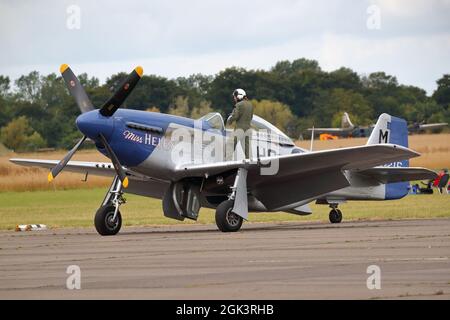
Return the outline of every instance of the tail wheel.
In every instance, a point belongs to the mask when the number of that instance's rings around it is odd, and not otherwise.
[[[122,224],[122,220],[120,211],[118,211],[115,219],[114,220],[115,207],[111,205],[106,205],[99,208],[95,215],[95,219],[94,220],[96,229],[99,234],[105,236],[110,235],[114,235],[118,233],[120,229]]]
[[[329,219],[331,223],[340,223],[342,220],[342,212],[340,210],[336,209],[332,209],[329,214]]]
[[[243,222],[243,218],[236,214],[231,211],[234,205],[234,200],[226,200],[220,204],[216,209],[216,213],[215,218],[218,229],[223,232],[234,232],[239,231],[241,227]]]

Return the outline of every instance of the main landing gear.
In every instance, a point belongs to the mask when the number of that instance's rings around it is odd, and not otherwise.
[[[236,214],[232,212],[234,205],[234,200],[227,200],[221,203],[220,203],[218,207],[216,208],[216,212],[215,216],[216,224],[220,231],[225,232],[234,232],[238,231],[241,227],[243,222],[243,218]]]
[[[329,219],[331,223],[340,223],[342,220],[342,213],[338,208],[338,204],[330,204],[330,208],[332,208],[332,209],[329,214]]]
[[[122,184],[118,176],[115,176],[110,188],[104,199],[101,207],[96,212],[94,221],[97,232],[101,235],[114,235],[118,233],[121,227],[122,223],[122,219],[121,214],[119,210],[120,205],[124,204],[126,201],[123,197]]]
[[[247,169],[240,168],[237,173],[232,190],[228,200],[224,201],[217,206],[215,216],[216,224],[219,230],[223,232],[235,232],[241,229],[244,218],[247,219],[248,215],[247,188],[246,184],[247,174]]]

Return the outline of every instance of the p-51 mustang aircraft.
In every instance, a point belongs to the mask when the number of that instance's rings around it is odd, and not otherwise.
[[[114,235],[121,229],[122,219],[119,208],[124,202],[123,194],[128,193],[161,199],[164,216],[178,220],[197,219],[201,207],[216,208],[215,218],[218,228],[224,232],[238,231],[250,212],[282,211],[302,215],[312,214],[308,204],[313,201],[331,206],[330,221],[336,223],[341,221],[342,214],[337,205],[347,200],[374,200],[397,199],[406,195],[409,180],[428,179],[436,176],[435,172],[422,168],[409,168],[407,159],[420,155],[407,148],[407,127],[405,121],[385,114],[381,115],[366,146],[310,152],[296,146],[289,137],[260,117],[254,116],[252,123],[250,159],[220,158],[224,145],[219,141],[234,141],[233,132],[225,129],[222,117],[217,113],[211,113],[197,120],[165,114],[119,108],[141,78],[143,71],[141,67],[136,67],[109,100],[99,109],[95,109],[77,78],[67,65],[62,65],[60,71],[69,91],[74,98],[82,113],[76,120],[77,127],[85,135],[62,160],[10,159],[15,164],[49,168],[48,181],[52,180],[64,169],[85,174],[104,175],[114,177],[112,183],[94,219],[96,230],[102,235]],[[80,145],[88,138],[95,142],[98,151],[110,158],[112,163],[69,161]]]
[[[369,126],[357,126],[353,125],[347,112],[344,112],[341,119],[341,128],[308,128],[307,130],[311,133],[319,133],[331,134],[340,136],[345,137],[366,137],[370,135],[374,127],[373,124]],[[420,133],[429,130],[435,130],[444,128],[449,124],[445,123],[431,123],[427,124],[423,123],[417,123],[417,122],[407,126],[409,133]]]
[[[337,135],[342,136],[352,136],[356,127],[353,125],[347,112],[344,112],[341,118],[341,127],[339,128],[308,128],[307,130],[311,133],[316,133],[321,134],[321,133]]]

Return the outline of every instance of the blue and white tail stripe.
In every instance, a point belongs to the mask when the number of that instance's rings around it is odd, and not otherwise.
[[[408,131],[407,122],[403,119],[399,118],[383,113],[379,118],[366,145],[388,143],[408,147]],[[409,182],[400,182],[396,183],[389,183],[385,185],[385,199],[398,199],[404,197],[408,192]],[[384,165],[390,167],[409,167],[409,160],[405,160],[392,163]]]

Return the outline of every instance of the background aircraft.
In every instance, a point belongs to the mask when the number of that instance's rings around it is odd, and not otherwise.
[[[432,123],[428,124],[422,123],[415,123],[408,126],[408,129],[410,133],[418,133],[429,130],[436,130],[441,129],[448,126],[448,123]]]
[[[341,119],[341,128],[307,128],[308,132],[312,133],[314,130],[314,134],[322,134],[320,133],[331,134],[336,136],[347,137],[368,137],[371,133],[375,125],[365,126],[357,126],[353,125],[347,112],[344,112]],[[441,129],[447,126],[447,123],[437,123],[423,124],[415,123],[408,126],[409,133],[417,133],[422,132],[428,130],[434,130]]]
[[[281,131],[260,117],[254,116],[252,123],[255,130],[252,136],[252,159],[229,160],[216,158],[219,148],[212,154],[197,154],[195,150],[203,145],[207,147],[224,138],[226,144],[233,141],[231,132],[225,129],[222,117],[217,113],[211,113],[197,120],[165,114],[119,108],[140,79],[143,71],[141,67],[135,68],[109,100],[99,109],[95,109],[77,78],[66,64],[60,68],[64,80],[82,113],[76,120],[77,127],[84,135],[62,160],[20,159],[10,159],[16,164],[42,167],[51,169],[47,179],[52,180],[64,169],[85,174],[105,175],[114,177],[111,186],[95,216],[95,227],[101,235],[114,235],[121,229],[122,219],[119,207],[124,203],[123,192],[162,199],[162,206],[165,217],[181,220],[186,218],[197,220],[200,207],[216,208],[216,224],[221,231],[228,232],[239,230],[244,219],[248,219],[248,211],[284,211],[297,214],[310,214],[309,202],[325,203],[331,205],[330,222],[341,222],[342,214],[336,207],[345,200],[381,200],[402,198],[407,192],[408,180],[435,178],[436,173],[422,168],[408,168],[406,160],[419,154],[407,148],[407,129],[405,121],[385,114],[381,115],[367,145],[347,148],[310,152],[298,147]],[[97,150],[110,158],[112,163],[69,161],[87,137],[96,143]],[[173,157],[180,145],[194,151],[182,157]],[[188,134],[186,140],[177,140],[176,135],[181,131]],[[213,138],[208,141],[195,139],[207,133]]]
[[[313,130],[315,134],[332,134],[333,136],[348,137],[368,137],[371,133],[373,129],[374,125],[368,126],[355,126],[352,122],[347,112],[344,112],[341,119],[341,128],[310,128],[306,129],[312,134]]]

